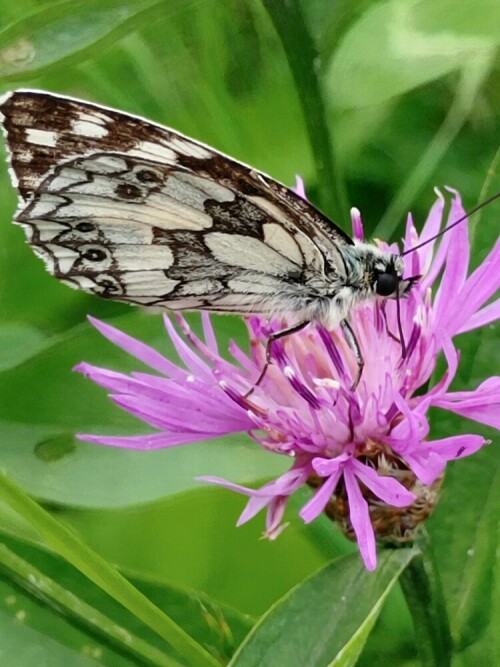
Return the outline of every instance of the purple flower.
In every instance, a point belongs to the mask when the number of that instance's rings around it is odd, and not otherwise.
[[[434,241],[406,256],[406,274],[423,276],[400,306],[402,327],[407,345],[407,357],[402,360],[395,301],[369,302],[352,312],[351,323],[366,363],[356,390],[351,390],[357,363],[339,328],[328,330],[317,323],[272,345],[272,362],[261,384],[246,398],[265,362],[265,343],[270,333],[287,323],[254,316],[247,318],[252,348],[249,356],[233,342],[229,345],[234,363],[221,358],[209,316],[203,313],[204,338],[196,337],[182,316],[176,316],[180,332],[166,316],[165,327],[184,365],[177,365],[146,345],[104,323],[91,319],[95,327],[109,340],[149,366],[153,373],[137,372],[126,375],[82,363],[76,368],[110,391],[110,397],[123,408],[158,429],[156,433],[138,436],[81,435],[84,440],[123,447],[146,449],[171,446],[245,430],[264,448],[290,457],[290,470],[256,490],[214,477],[202,478],[245,494],[249,499],[238,523],[243,523],[267,507],[265,536],[275,538],[284,527],[282,519],[289,496],[305,483],[315,490],[299,514],[308,523],[325,510],[358,544],[367,569],[376,567],[376,539],[399,541],[410,540],[416,527],[432,510],[447,461],[476,452],[486,441],[479,435],[471,434],[432,439],[427,413],[433,405],[498,428],[500,424],[500,377],[490,377],[474,390],[458,392],[449,391],[460,360],[452,337],[496,320],[500,312],[500,300],[485,305],[500,285],[500,242],[480,265],[468,276],[469,246],[466,221],[443,236],[440,243]],[[419,236],[409,216],[404,243],[405,251],[434,236],[442,226],[444,199],[439,193]],[[439,379],[422,391],[435,372],[437,356],[443,352],[447,368]],[[465,215],[458,193],[454,192],[448,223]],[[352,209],[354,237],[362,238],[363,228],[359,211]]]

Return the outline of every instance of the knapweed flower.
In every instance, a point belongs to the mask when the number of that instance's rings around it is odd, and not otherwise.
[[[150,347],[104,323],[92,320],[93,324],[109,340],[149,366],[154,372],[135,372],[128,375],[82,363],[76,368],[110,391],[115,403],[157,429],[155,433],[138,436],[82,435],[83,439],[114,446],[144,449],[173,446],[245,430],[261,447],[290,457],[289,471],[256,490],[217,478],[203,478],[249,496],[249,500],[239,520],[239,525],[267,507],[265,535],[273,539],[284,527],[282,521],[288,498],[305,483],[314,490],[299,514],[308,523],[324,511],[339,522],[347,534],[356,540],[367,568],[376,567],[376,538],[397,541],[411,539],[417,525],[431,512],[447,461],[476,452],[486,441],[477,433],[432,439],[427,411],[436,406],[488,425],[500,427],[500,377],[491,377],[471,391],[449,391],[460,359],[452,337],[494,321],[500,314],[500,300],[487,303],[500,285],[500,242],[479,266],[468,276],[469,248],[467,221],[405,257],[406,276],[423,276],[400,304],[401,325],[408,352],[403,360],[394,300],[368,302],[351,313],[351,323],[366,364],[357,388],[351,389],[357,368],[356,360],[339,327],[329,331],[318,323],[274,342],[271,348],[272,361],[261,383],[248,395],[265,362],[265,344],[270,333],[287,324],[254,316],[247,318],[252,350],[247,354],[233,342],[230,346],[233,362],[222,359],[208,314],[203,315],[204,338],[196,337],[182,316],[177,318],[180,332],[166,316],[165,327],[184,365],[175,364]],[[443,225],[444,199],[439,193],[419,236],[409,216],[403,246],[405,251],[434,236]],[[454,192],[448,222],[465,215],[458,193]],[[437,357],[443,352],[447,367],[438,379],[433,380]],[[360,213],[353,209],[354,236],[363,236]]]

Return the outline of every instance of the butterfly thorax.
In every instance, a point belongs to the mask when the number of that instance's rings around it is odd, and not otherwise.
[[[397,291],[401,297],[409,290],[408,281],[401,280],[404,268],[402,259],[397,255],[380,249],[373,244],[357,242],[352,245],[337,246],[337,250],[341,253],[344,266],[340,267],[337,262],[325,276],[311,276],[306,281],[309,287],[314,290],[315,296],[303,311],[303,315],[311,319],[320,321],[331,328],[349,316],[351,309],[364,302],[378,298],[395,297]]]
[[[370,243],[355,242],[353,246],[344,246],[340,248],[346,267],[346,285],[351,287],[360,294],[361,298],[370,298],[380,294],[377,290],[377,281],[382,274],[395,276],[399,286],[402,280],[404,265],[402,258],[388,251],[383,250]],[[394,292],[382,296],[395,296],[396,288]]]

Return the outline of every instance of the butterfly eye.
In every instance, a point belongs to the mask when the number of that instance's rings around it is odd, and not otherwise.
[[[377,294],[381,296],[389,296],[396,292],[400,281],[399,277],[394,273],[380,273],[376,279],[375,289]]]

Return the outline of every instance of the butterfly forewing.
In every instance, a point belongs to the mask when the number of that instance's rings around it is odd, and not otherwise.
[[[233,312],[259,312],[264,314],[298,310],[313,294],[310,282],[326,282],[326,271],[343,276],[345,267],[337,246],[351,244],[352,240],[308,203],[275,180],[174,131],[132,116],[88,103],[34,91],[18,91],[5,97],[0,107],[21,201],[16,220],[25,227],[29,242],[55,276],[72,285],[111,298],[177,309],[204,309]]]

